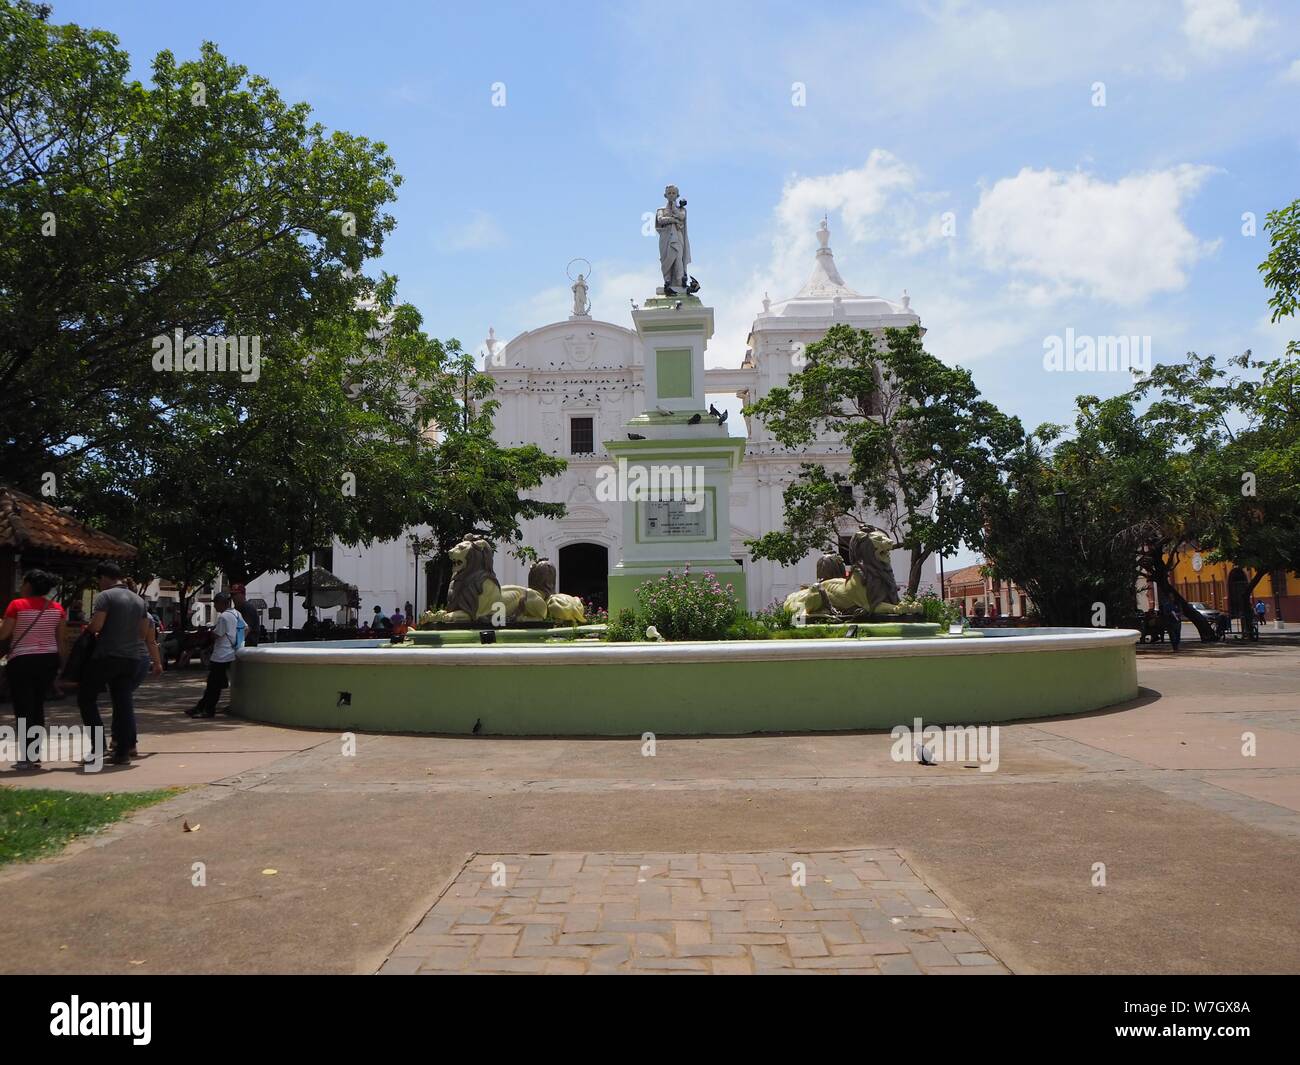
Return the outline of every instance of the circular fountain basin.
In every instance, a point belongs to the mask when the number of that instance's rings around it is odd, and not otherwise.
[[[1136,631],[1104,629],[984,629],[978,636],[645,643],[459,643],[432,647],[293,644],[243,649],[233,672],[232,711],[239,716],[268,723],[346,731],[470,734],[555,735],[725,734],[884,729],[921,717],[929,724],[977,724],[1087,712],[1136,698]]]

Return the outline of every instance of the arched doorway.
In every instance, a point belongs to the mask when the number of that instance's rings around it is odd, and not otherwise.
[[[608,608],[608,549],[603,545],[592,543],[575,543],[561,547],[558,553],[558,580],[560,592],[577,596],[589,603],[604,609]]]

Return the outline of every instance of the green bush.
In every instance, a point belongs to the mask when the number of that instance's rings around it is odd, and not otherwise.
[[[782,600],[776,600],[768,608],[758,611],[753,618],[769,632],[777,632],[794,628],[794,611],[787,609]]]
[[[722,586],[713,573],[706,571],[702,579],[692,579],[688,566],[683,574],[669,573],[657,580],[648,581],[637,588],[637,623],[655,627],[664,640],[719,640],[740,614],[732,586]]]
[[[638,628],[636,612],[630,608],[623,608],[618,612],[617,617],[610,618],[607,623],[605,637],[608,642],[631,642],[643,638],[644,626]]]
[[[960,619],[960,612],[956,606],[947,603],[933,591],[928,591],[919,596],[902,598],[901,604],[911,612],[921,614],[924,621],[941,624],[945,629],[949,624]]]
[[[725,638],[731,640],[759,640],[773,638],[774,630],[764,623],[763,619],[758,615],[741,614],[734,620],[725,633]]]

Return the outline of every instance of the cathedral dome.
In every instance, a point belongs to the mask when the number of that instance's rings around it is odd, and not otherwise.
[[[813,269],[807,281],[794,297],[774,303],[765,300],[762,318],[832,318],[837,320],[864,318],[907,318],[909,323],[898,322],[889,324],[908,324],[919,319],[910,308],[910,298],[905,295],[898,303],[876,296],[864,296],[848,286],[840,275],[829,245],[829,228],[824,218],[816,234],[819,244]]]

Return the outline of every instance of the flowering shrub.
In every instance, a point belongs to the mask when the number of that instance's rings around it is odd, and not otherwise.
[[[960,619],[960,612],[955,605],[947,603],[932,591],[928,590],[918,597],[901,596],[900,603],[909,613],[917,613],[923,616],[924,621],[938,623],[945,626]]]
[[[722,638],[740,613],[732,586],[721,584],[713,573],[706,571],[702,579],[691,579],[688,568],[684,574],[669,573],[660,579],[645,582],[637,590],[638,607],[635,620],[641,629],[652,626],[667,640],[709,640]]]
[[[785,607],[783,600],[778,599],[773,601],[767,608],[759,611],[753,617],[762,628],[770,632],[776,632],[794,627],[794,611]]]

